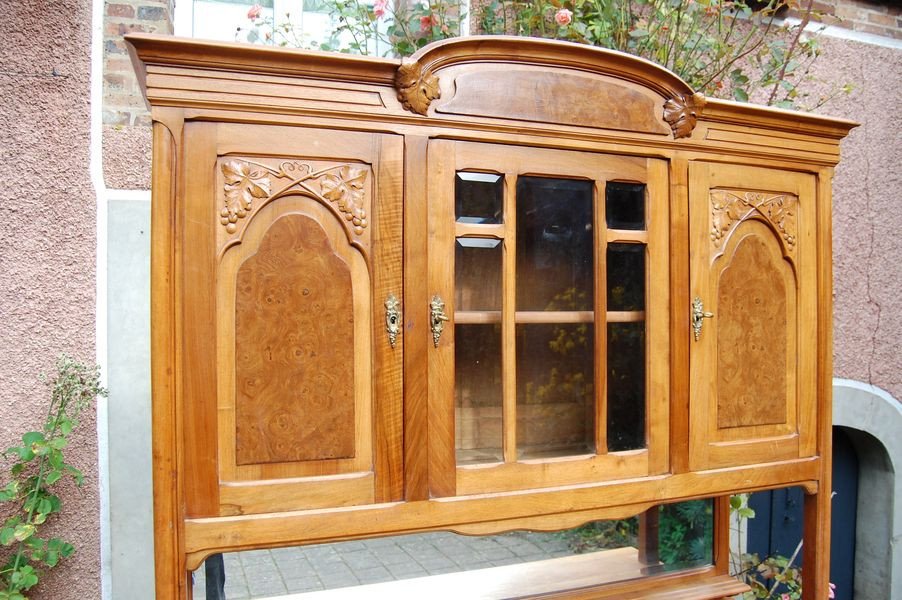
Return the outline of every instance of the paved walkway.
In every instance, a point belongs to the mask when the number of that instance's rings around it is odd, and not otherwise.
[[[563,534],[518,531],[495,536],[472,537],[442,532],[418,534],[370,540],[327,544],[317,546],[249,551],[225,555],[226,583],[225,589],[228,600],[243,600],[380,582],[548,559],[573,554]],[[203,567],[196,572],[194,598],[200,600],[205,599]]]

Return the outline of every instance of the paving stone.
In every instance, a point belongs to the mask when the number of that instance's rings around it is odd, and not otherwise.
[[[382,562],[368,550],[364,549],[363,550],[353,551],[342,554],[343,561],[351,568],[356,571],[382,566]]]
[[[456,563],[450,558],[443,556],[439,556],[439,557],[427,560],[419,560],[418,562],[428,573],[434,573],[439,569],[450,567],[455,567]]]
[[[280,577],[265,577],[262,573],[258,576],[248,578],[248,589],[252,596],[260,596],[282,594],[287,592],[286,586]]]
[[[385,566],[393,576],[399,579],[427,575],[426,571],[418,564],[414,562],[405,564],[387,565]]]
[[[295,579],[285,579],[286,590],[290,593],[295,593],[324,590],[324,587],[318,577],[314,576]]]
[[[378,567],[354,571],[361,584],[377,583],[396,580],[392,573],[391,574],[385,566],[378,566]]]

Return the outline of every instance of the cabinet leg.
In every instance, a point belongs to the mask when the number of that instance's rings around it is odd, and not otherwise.
[[[803,600],[826,600],[829,596],[831,507],[831,494],[832,486],[828,472],[820,484],[818,494],[806,494],[804,503],[803,566]]]

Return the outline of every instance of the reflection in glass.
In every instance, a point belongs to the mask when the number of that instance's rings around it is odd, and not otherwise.
[[[244,581],[244,564],[253,559],[258,576],[272,574],[271,594],[289,594],[294,590],[315,591],[341,588],[341,598],[356,599],[445,596],[452,594],[460,598],[543,597],[578,586],[593,586],[645,577],[676,569],[686,569],[712,563],[713,514],[711,501],[705,500],[655,507],[641,516],[620,520],[595,521],[570,529],[551,532],[517,530],[495,535],[465,535],[439,531],[309,545],[271,551],[262,549],[224,554],[225,582],[233,586]],[[194,573],[194,598],[205,598],[205,583],[222,585],[222,580],[207,581],[212,572],[199,569]],[[403,588],[385,589],[395,580],[405,580]],[[336,565],[350,565],[340,572],[336,572]],[[428,576],[442,575],[439,581]]]
[[[517,182],[517,258],[517,310],[539,311],[593,310],[593,206],[594,184],[590,181],[529,177],[520,177]]]
[[[595,449],[594,438],[595,408],[593,388],[594,384],[594,326],[590,323],[566,324],[519,324],[516,328],[517,418],[517,436],[518,458],[535,458],[592,453]]]
[[[607,434],[609,451],[620,451],[644,448],[646,445],[645,428],[645,322],[634,322],[632,323],[609,323],[607,345]]]
[[[475,311],[480,310],[501,311],[502,293],[502,240],[478,238],[458,238],[455,245],[455,311]]]
[[[642,230],[646,228],[645,217],[645,184],[607,182],[606,187],[605,213],[608,227],[612,229],[631,230]]]
[[[607,310],[614,311],[637,311],[644,310],[645,302],[645,254],[646,248],[644,244],[610,243],[607,248]]]
[[[485,462],[499,462],[503,460],[501,347],[501,324],[478,325],[455,325],[455,433],[458,464],[469,464]]]
[[[471,223],[498,224],[503,222],[503,176],[495,174],[464,172],[457,172],[455,182],[455,194],[456,218],[458,222]]]
[[[686,501],[659,507],[658,538],[658,557],[666,570],[671,571],[713,564],[713,503],[710,499],[700,500]]]

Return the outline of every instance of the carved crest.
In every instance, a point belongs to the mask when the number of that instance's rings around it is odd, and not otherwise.
[[[705,98],[701,93],[696,93],[691,96],[678,95],[664,103],[664,119],[670,124],[675,139],[686,137],[690,136],[696,125],[698,116],[700,115],[706,102]]]
[[[303,191],[328,205],[332,204],[351,225],[355,234],[362,235],[368,223],[364,200],[367,169],[346,164],[329,166],[315,170],[311,165],[302,161],[283,161],[275,168],[252,161],[232,159],[223,162],[221,168],[224,178],[224,205],[220,212],[220,221],[229,234],[236,233],[238,220],[244,218],[253,210],[255,202],[261,204],[271,198],[292,190]],[[286,184],[273,192],[273,178],[289,180]]]
[[[711,190],[712,221],[711,238],[716,247],[720,247],[723,240],[734,224],[747,218],[751,213],[756,212],[770,223],[781,235],[790,250],[794,249],[796,241],[797,212],[798,200],[795,196],[784,194],[775,195],[753,191],[737,192],[726,190]]]
[[[418,62],[405,59],[400,66],[396,74],[395,83],[398,90],[398,98],[404,108],[421,115],[426,115],[432,100],[440,98],[439,80],[432,72],[426,69]]]

